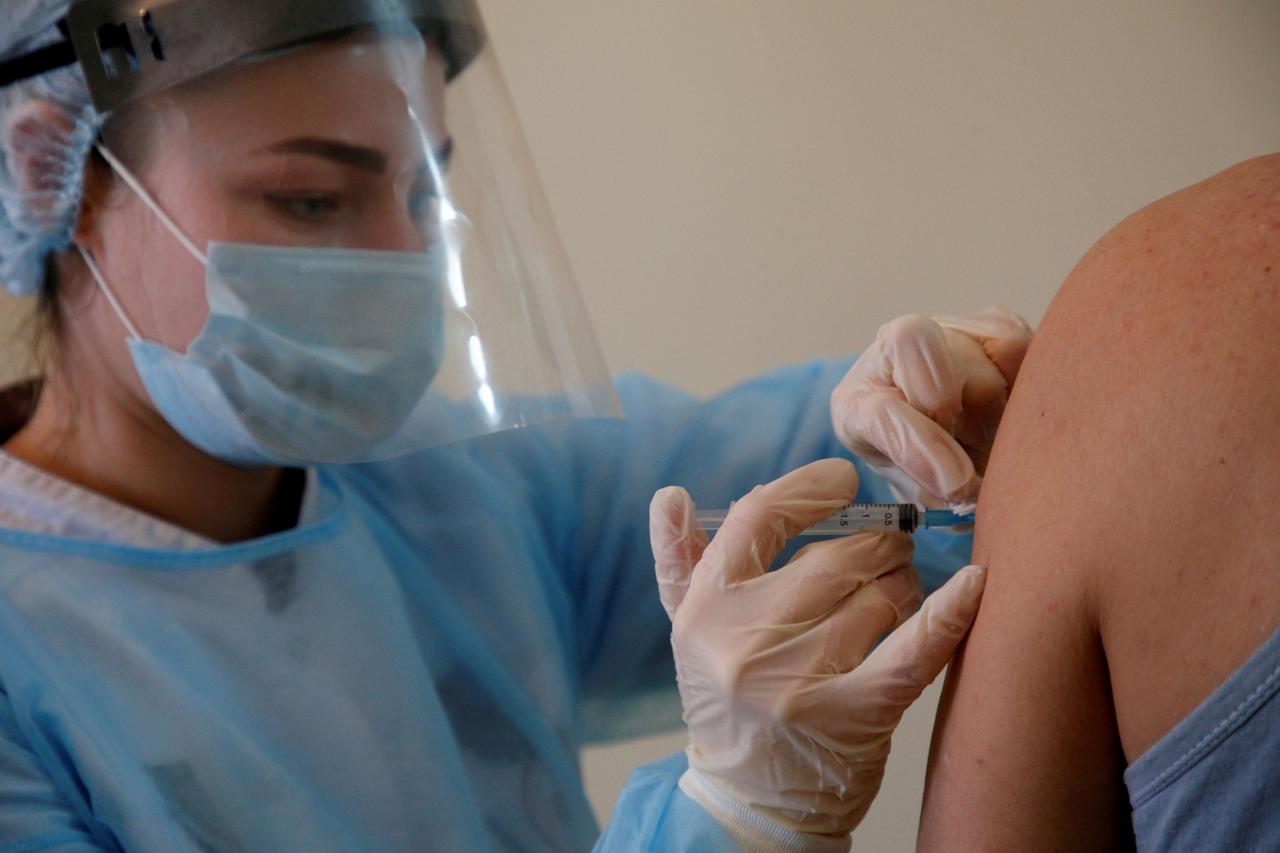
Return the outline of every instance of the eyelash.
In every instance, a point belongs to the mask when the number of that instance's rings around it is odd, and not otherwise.
[[[307,194],[283,195],[271,195],[267,196],[268,201],[287,215],[296,220],[307,223],[317,223],[324,216],[337,211],[340,205],[336,194],[322,193],[311,193]],[[323,209],[317,213],[301,210],[301,206],[317,204]]]
[[[333,215],[341,209],[342,203],[338,193],[313,193],[271,194],[266,196],[268,202],[290,218],[305,224],[320,224],[325,217]],[[427,218],[435,211],[439,195],[434,185],[427,183],[412,189],[406,202],[411,216],[417,218]]]

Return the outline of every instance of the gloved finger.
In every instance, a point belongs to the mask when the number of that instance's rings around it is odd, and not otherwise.
[[[810,526],[825,519],[852,500],[858,489],[858,475],[852,463],[843,459],[826,459],[809,464],[754,490],[733,505],[720,529],[705,550],[698,577],[707,577],[707,582],[728,585],[762,576],[788,539]]]
[[[982,474],[985,470],[996,432],[1008,400],[1009,386],[1004,376],[989,358],[978,341],[966,333],[945,327],[944,332],[964,376],[963,410],[955,422],[954,437],[967,453],[977,473]]]
[[[769,577],[772,588],[769,592],[774,610],[770,618],[780,623],[799,623],[818,619],[840,607],[847,598],[878,578],[910,565],[914,548],[910,535],[898,533],[869,532],[811,544],[800,550],[787,566]]]
[[[933,318],[943,327],[961,332],[977,340],[990,360],[1004,377],[1009,386],[1013,385],[1033,336],[1033,331],[1028,323],[1018,314],[998,306],[993,306],[981,311],[965,315],[943,315]]]
[[[955,503],[972,500],[977,488],[976,472],[969,455],[948,431],[912,406],[894,389],[885,389],[872,395],[866,395],[850,414],[850,433],[858,436],[891,464],[900,469],[922,488],[948,502]],[[864,453],[865,449],[856,444],[851,447],[857,453]]]
[[[970,627],[979,607],[986,572],[975,565],[962,570],[926,600],[918,612],[895,630],[858,665],[838,675],[810,683],[792,699],[793,712],[814,720],[821,720],[828,740],[849,748],[875,743],[894,732],[903,714],[945,667]]]
[[[904,565],[867,583],[843,601],[826,619],[824,648],[818,664],[822,673],[846,673],[861,665],[876,641],[903,623],[915,612],[923,597],[923,590],[918,574],[910,565]]]
[[[907,315],[896,319],[879,328],[876,340],[851,371],[852,385],[867,388],[898,388],[910,404],[949,431],[953,420],[961,409],[963,378],[941,326],[931,319],[922,315]]]
[[[962,401],[964,410],[987,407],[997,402],[1002,404],[1007,401],[1009,385],[1004,376],[989,358],[978,340],[960,331],[945,327],[943,333],[963,378]]]
[[[708,544],[707,534],[696,526],[695,505],[686,491],[679,487],[672,486],[659,490],[653,497],[650,507],[650,534],[660,599],[669,618],[674,619],[675,614],[687,591],[692,573]]]
[[[996,433],[1005,408],[1004,404],[994,404],[986,409],[967,410],[962,415],[957,424],[955,439],[967,453],[974,468],[978,481],[984,476],[993,447]],[[964,503],[971,503],[978,491],[980,483],[976,482],[970,498],[965,499]],[[958,512],[968,512],[972,510],[959,508],[955,505],[962,502],[953,502],[949,504]]]
[[[853,671],[844,677],[849,681],[848,689],[881,708],[904,711],[937,676],[950,660],[971,626],[979,608],[986,577],[985,567],[971,565],[957,573],[944,586],[927,598],[918,612],[891,634]]]
[[[849,744],[867,739],[851,736],[867,726],[860,716],[867,702],[879,700],[848,681],[850,673],[858,670],[876,641],[908,619],[920,603],[922,590],[918,574],[909,566],[904,566],[872,580],[845,599],[811,630],[793,640],[788,655],[792,671],[799,669],[807,678],[785,696],[777,713],[789,721],[822,730],[833,738],[832,743]],[[797,652],[799,646],[805,646],[802,655]]]

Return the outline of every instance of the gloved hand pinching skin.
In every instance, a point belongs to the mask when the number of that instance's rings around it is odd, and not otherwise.
[[[936,507],[945,505],[971,512],[1003,410],[1033,334],[1025,320],[1004,308],[994,307],[963,316],[902,316],[881,327],[874,343],[865,351],[831,395],[832,422],[839,440],[889,480],[902,500]]]
[[[699,776],[698,784],[680,786],[725,823],[725,818],[695,793],[704,781],[774,824],[797,832],[841,835],[853,829],[865,814],[880,785],[892,733],[905,710],[944,667],[975,617],[985,577],[977,566],[964,569],[909,618],[921,599],[920,581],[911,566],[912,542],[904,533],[868,533],[809,544],[778,572],[766,571],[789,538],[850,501],[859,485],[856,470],[847,460],[830,459],[814,463],[755,490],[736,503],[712,542],[696,525],[694,504],[684,490],[673,486],[657,492],[651,504],[651,537],[662,602],[672,620],[672,643],[689,736],[689,773]],[[896,630],[872,652],[876,640],[899,625]]]

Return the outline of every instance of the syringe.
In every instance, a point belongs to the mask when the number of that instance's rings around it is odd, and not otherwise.
[[[950,527],[974,523],[974,514],[958,514],[946,509],[920,509],[914,505],[893,503],[873,504],[852,503],[844,507],[825,520],[800,532],[800,536],[830,536],[847,535],[867,531],[899,531],[912,534],[922,527],[927,528]],[[730,510],[725,509],[697,510],[696,521],[698,528],[709,531],[719,530]]]

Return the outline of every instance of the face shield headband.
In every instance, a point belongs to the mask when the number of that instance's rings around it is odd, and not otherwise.
[[[449,80],[462,71],[483,48],[487,38],[474,0],[258,0],[172,0],[148,3],[135,0],[76,0],[58,26],[65,39],[0,64],[0,87],[78,63],[82,69],[95,109],[103,115],[150,94],[170,88],[248,57],[344,36],[360,28],[389,31],[411,25],[442,50]],[[209,21],[219,22],[211,32]]]

